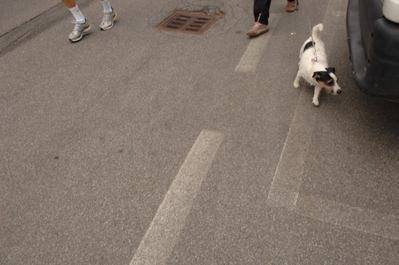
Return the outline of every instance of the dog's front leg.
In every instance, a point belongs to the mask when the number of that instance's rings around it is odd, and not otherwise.
[[[314,91],[313,101],[312,102],[314,106],[318,107],[319,105],[319,100],[318,100],[320,93],[322,89],[322,88],[316,85]]]
[[[300,75],[299,70],[294,81],[293,85],[295,88],[299,88],[300,86],[300,82],[299,84],[301,76]]]

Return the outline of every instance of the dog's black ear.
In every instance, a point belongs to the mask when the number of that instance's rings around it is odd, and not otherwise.
[[[314,72],[312,78],[318,79],[319,77],[320,79],[321,73],[321,72]]]
[[[330,67],[326,68],[327,72],[330,73],[331,73],[331,72],[335,74],[335,67]]]

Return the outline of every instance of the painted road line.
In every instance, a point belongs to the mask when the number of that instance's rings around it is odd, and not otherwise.
[[[338,26],[342,20],[342,16],[346,16],[346,9],[348,0],[329,0],[327,8],[324,19],[323,20],[324,29],[323,31],[325,35],[323,36],[336,36],[336,33],[338,30],[337,24]],[[328,56],[329,51],[332,51],[334,40],[329,40],[331,41],[325,41],[325,45]],[[329,58],[332,59],[334,58]]]
[[[303,169],[307,154],[308,148],[316,121],[316,117],[314,114],[314,107],[310,106],[310,101],[308,101],[306,93],[301,93],[293,119],[286,139],[284,143],[283,149],[272,181],[267,200],[267,203],[272,206],[278,206],[285,207],[291,210],[296,206],[300,186],[302,179]]]
[[[270,205],[286,207],[291,210],[295,207],[299,194],[298,194],[302,178],[304,164],[305,162],[307,149],[310,143],[314,127],[316,127],[316,119],[312,109],[308,107],[309,102],[304,98],[302,90],[300,96],[297,106],[280,158],[271,186],[268,196],[268,204]],[[334,25],[338,24],[340,17],[335,14],[344,10],[346,0],[330,0],[322,23],[326,25]],[[328,33],[329,36],[335,36],[335,31]],[[328,47],[332,41],[326,41],[326,47]]]
[[[349,205],[319,198],[308,196],[301,196],[298,199],[295,211],[297,214],[324,222],[348,228],[365,233],[379,236],[385,238],[395,240],[399,240],[399,217],[391,214],[384,214],[371,210],[367,210],[362,208],[350,206]]]
[[[267,46],[268,41],[272,34],[272,31],[259,37],[252,39],[249,44],[246,50],[240,60],[239,64],[235,67],[235,72],[254,72]],[[281,14],[270,14],[270,22],[269,27],[274,28],[281,16]]]
[[[200,134],[189,153],[169,189],[155,216],[139,246],[135,255],[129,265],[156,265],[165,264],[179,237],[180,232],[183,228],[195,198],[220,145],[223,139],[223,133],[204,130]]]

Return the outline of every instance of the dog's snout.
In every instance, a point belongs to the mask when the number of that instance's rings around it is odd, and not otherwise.
[[[341,94],[342,92],[342,90],[338,90],[337,93],[337,94]]]

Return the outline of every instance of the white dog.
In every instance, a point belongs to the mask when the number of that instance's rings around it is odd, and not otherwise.
[[[331,67],[328,67],[327,57],[324,44],[319,36],[321,31],[323,30],[323,24],[318,24],[312,28],[312,36],[306,40],[301,48],[299,58],[300,58],[299,69],[293,84],[295,88],[299,88],[300,86],[299,82],[301,77],[305,79],[310,85],[314,85],[315,88],[312,102],[316,107],[319,106],[319,95],[323,87],[328,92],[336,95],[342,92],[340,87],[337,82],[337,78],[335,74],[335,68]]]

